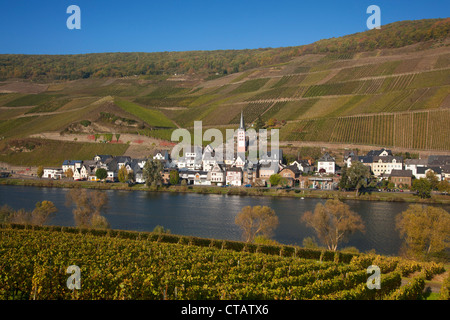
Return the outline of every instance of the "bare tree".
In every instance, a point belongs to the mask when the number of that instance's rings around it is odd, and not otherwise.
[[[0,210],[0,217],[2,216],[2,221],[13,223],[24,224],[43,225],[47,223],[53,215],[55,213],[58,211],[57,209],[51,201],[45,200],[41,202],[37,202],[33,211],[28,211],[24,209],[15,210],[7,206],[3,206]]]
[[[311,227],[315,230],[320,241],[324,243],[328,248],[330,250],[336,251],[339,243],[347,241],[350,235],[359,230],[359,231],[364,232],[365,228],[360,216],[351,210],[348,205],[336,199],[331,199],[325,202],[325,205],[318,203],[315,208],[314,212],[309,211],[305,212],[301,220]]]
[[[52,215],[58,211],[58,210],[55,206],[51,201],[44,200],[44,201],[36,203],[35,208],[32,212],[31,215],[31,223],[37,225],[43,225],[47,222],[48,222]]]
[[[246,242],[253,242],[257,235],[261,235],[266,237],[270,237],[274,229],[278,226],[279,222],[274,210],[266,206],[246,206],[238,214],[235,219],[235,223],[240,226],[243,231],[243,236]]]
[[[88,227],[97,228],[109,228],[109,224],[106,218],[101,214],[106,211],[108,201],[106,193],[99,191],[89,191],[85,189],[73,189],[66,194],[66,206],[76,205],[72,212],[73,212],[76,225],[80,227],[90,228]]]

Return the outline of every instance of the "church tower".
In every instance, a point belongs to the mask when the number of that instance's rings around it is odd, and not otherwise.
[[[245,153],[246,149],[246,138],[245,127],[244,123],[243,112],[241,111],[240,125],[237,131],[237,153]]]

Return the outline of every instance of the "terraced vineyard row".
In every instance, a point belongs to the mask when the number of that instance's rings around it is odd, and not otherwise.
[[[250,123],[256,120],[259,114],[260,115],[274,103],[270,102],[264,102],[260,103],[254,102],[248,104],[243,107],[243,114],[244,118],[247,123]],[[239,113],[228,123],[233,124],[239,124],[240,120],[240,113]]]
[[[354,256],[349,264],[335,261],[320,261],[292,256],[279,256],[221,249],[213,246],[203,247],[178,243],[163,243],[153,240],[162,237],[154,234],[139,234],[138,239],[127,239],[105,235],[95,235],[95,231],[82,233],[73,229],[69,232],[41,230],[22,230],[6,228],[0,230],[0,299],[331,299],[341,296],[355,299],[382,299],[400,287],[400,275],[409,273],[414,270],[421,270],[429,275],[442,272],[444,267],[434,264],[423,265],[405,262],[398,258],[387,258],[380,256]],[[378,264],[381,269],[383,290],[371,290],[367,288],[367,264]],[[65,272],[70,265],[79,266],[81,290],[71,290],[66,286],[69,275]],[[358,292],[351,296],[346,292]]]
[[[450,123],[450,110],[442,109],[444,110],[433,110],[421,112],[407,113],[395,113],[385,114],[363,115],[348,117],[340,117],[324,119],[313,119],[290,122],[280,130],[280,139],[286,141],[312,141],[335,142],[346,142],[351,141],[355,143],[374,145],[421,149],[446,150],[450,150],[450,142],[448,138],[450,135],[450,128],[447,123]]]

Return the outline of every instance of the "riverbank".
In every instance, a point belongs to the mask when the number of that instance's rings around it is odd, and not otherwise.
[[[374,192],[356,195],[354,191],[322,190],[298,189],[282,189],[262,188],[230,187],[204,186],[174,186],[148,187],[144,184],[137,184],[130,186],[126,183],[108,183],[81,181],[59,180],[28,178],[4,178],[0,180],[0,185],[32,186],[39,187],[70,188],[81,188],[101,190],[118,190],[159,192],[182,193],[216,194],[250,196],[281,197],[308,198],[317,198],[326,199],[337,198],[341,200],[355,200],[417,203],[432,204],[450,204],[450,195],[432,194],[431,198],[427,199],[422,199],[412,193],[378,192]]]

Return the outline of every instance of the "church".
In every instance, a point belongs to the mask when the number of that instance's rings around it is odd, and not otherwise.
[[[245,154],[245,153],[247,150],[247,145],[245,128],[243,114],[243,113],[241,110],[240,125],[237,131],[237,154]]]

